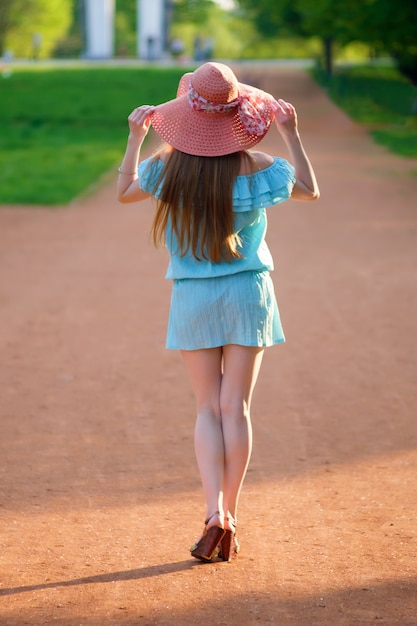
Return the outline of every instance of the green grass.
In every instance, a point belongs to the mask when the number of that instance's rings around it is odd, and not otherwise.
[[[337,69],[332,77],[328,78],[318,70],[314,70],[314,75],[316,79],[327,91],[332,100],[342,108],[355,120],[368,126],[375,141],[386,147],[393,153],[406,157],[417,157],[417,117],[413,111],[417,98],[417,88],[403,77],[392,67],[383,67],[372,65]]]
[[[64,205],[83,192],[94,180],[117,164],[123,154],[128,132],[127,117],[134,107],[146,103],[156,104],[174,97],[180,76],[185,72],[184,68],[69,68],[55,69],[15,70],[9,78],[0,78],[0,203],[16,203]]]

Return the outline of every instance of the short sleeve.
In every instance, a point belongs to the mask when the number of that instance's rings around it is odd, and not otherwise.
[[[286,160],[281,158],[275,157],[273,162],[270,166],[251,175],[238,176],[235,182],[233,190],[233,203],[234,211],[239,212],[265,208],[282,202],[286,200],[291,196],[292,190],[296,180],[294,167]]]
[[[138,179],[140,188],[150,194],[158,198],[160,187],[155,191],[155,186],[162,170],[163,164],[161,161],[153,158],[149,158],[139,163],[138,169]]]

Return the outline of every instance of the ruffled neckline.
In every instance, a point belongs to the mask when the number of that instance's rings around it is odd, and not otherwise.
[[[233,188],[233,211],[238,212],[263,209],[287,200],[291,195],[296,178],[294,167],[285,159],[278,157],[274,157],[274,161],[266,167],[251,174],[243,174],[236,177]],[[141,184],[145,190],[152,191],[150,169],[146,170],[146,165],[151,159],[139,163],[139,175],[141,179]],[[164,163],[159,157],[155,162],[158,176]],[[155,169],[152,174],[155,175]]]

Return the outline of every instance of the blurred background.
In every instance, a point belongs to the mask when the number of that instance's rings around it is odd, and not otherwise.
[[[0,0],[0,203],[66,204],[90,187],[92,183],[115,166],[123,153],[127,116],[134,107],[145,102],[156,104],[173,97],[181,74],[210,59],[226,61],[243,70],[243,64],[295,65],[308,71],[333,100],[356,121],[366,125],[375,140],[402,157],[417,158],[417,2],[412,0],[219,0]]]
[[[155,57],[162,58],[200,59],[207,56],[225,59],[250,59],[307,58],[321,59],[328,71],[333,60],[349,59],[356,60],[386,56],[393,58],[403,72],[416,83],[417,77],[417,3],[413,0],[304,0],[20,0],[2,0],[0,7],[0,56],[8,58],[78,58],[88,55],[92,37],[92,30],[111,31],[103,56],[129,58],[149,56],[149,50],[137,39],[147,34],[140,31],[147,21],[157,21],[160,39]]]

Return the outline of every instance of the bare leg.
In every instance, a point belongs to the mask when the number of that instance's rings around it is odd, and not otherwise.
[[[223,527],[223,491],[224,469],[224,448],[220,409],[220,394],[222,375],[222,348],[216,348],[191,351],[182,351],[182,356],[187,369],[194,392],[197,406],[197,416],[195,430],[195,452],[207,505],[207,517],[211,517],[207,527],[214,525]],[[220,515],[213,515],[216,511],[220,511]]]
[[[234,530],[227,521],[228,513],[236,520],[238,500],[247,469],[252,449],[252,432],[250,410],[253,392],[261,366],[264,350],[260,348],[235,345],[228,345],[223,347],[223,373],[220,398],[220,405],[225,456],[223,488],[224,494],[223,503],[226,516],[225,527]]]
[[[260,348],[235,345],[228,345],[220,348],[191,351],[181,351],[195,395],[197,406],[197,417],[195,431],[195,451],[207,504],[207,518],[217,511],[221,512],[219,516],[213,516],[208,525],[223,525],[223,511],[236,518],[238,500],[250,457],[252,445],[252,433],[250,417],[250,408],[253,392],[259,372],[264,350]],[[233,531],[226,519],[225,526]]]

